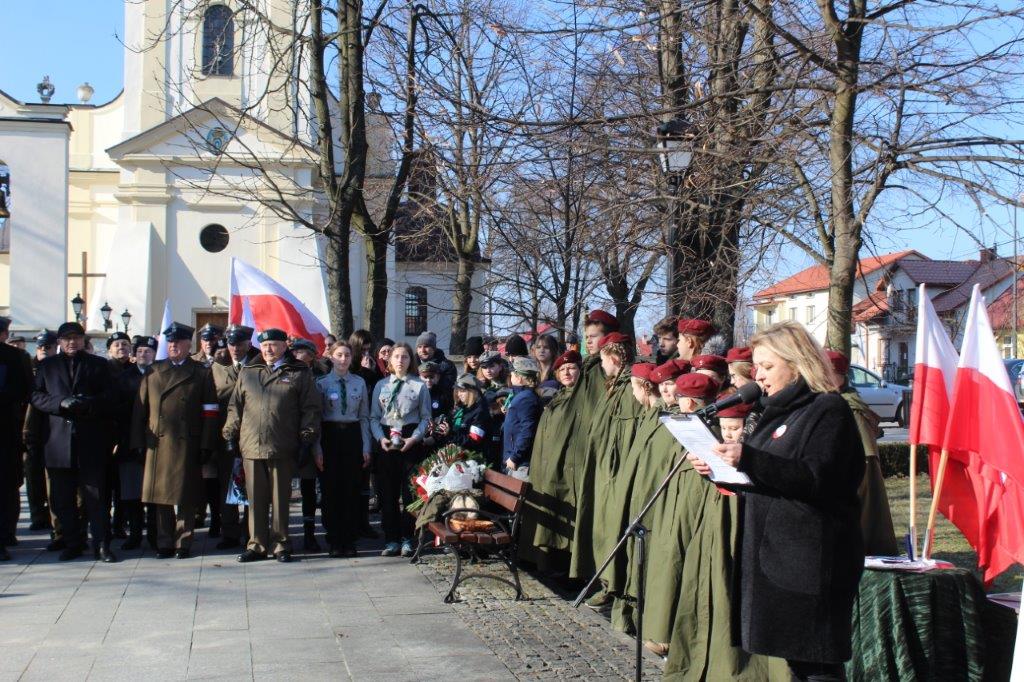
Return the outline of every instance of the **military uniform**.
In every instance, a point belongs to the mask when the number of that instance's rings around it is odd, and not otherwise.
[[[222,431],[223,439],[237,444],[243,460],[249,504],[249,539],[247,550],[239,559],[245,561],[261,558],[270,550],[282,561],[290,560],[289,523],[289,504],[291,492],[291,479],[301,450],[304,455],[310,452],[320,433],[321,403],[312,375],[307,367],[286,354],[272,366],[255,365],[242,368],[229,404],[227,419]],[[260,334],[260,340],[285,341],[285,333],[267,329]],[[268,510],[273,506],[272,526],[268,527]]]
[[[214,363],[213,353],[207,354],[202,348],[202,341],[207,341],[214,345],[222,336],[222,330],[217,326],[208,323],[198,330],[199,350],[191,356],[191,359],[203,365],[208,368]]]
[[[208,458],[216,446],[216,428],[218,423],[219,407],[210,370],[190,358],[186,358],[178,364],[166,359],[154,364],[152,372],[144,377],[138,393],[133,417],[132,446],[136,451],[144,449],[146,460],[142,493],[143,502],[156,505],[156,516],[158,549],[166,555],[173,546],[181,558],[189,554],[194,530],[195,509],[202,499],[201,463],[204,458]],[[168,341],[191,338],[192,329],[174,322],[164,333]]]
[[[218,499],[221,504],[220,516],[222,541],[217,548],[224,549],[236,546],[243,537],[247,537],[248,533],[241,523],[238,505],[230,505],[225,502],[230,486],[235,461],[238,456],[237,452],[228,452],[220,435],[227,417],[229,403],[239,375],[244,367],[260,364],[264,364],[258,350],[250,348],[244,360],[226,365],[215,363],[211,366],[220,412],[220,421],[218,431],[218,445],[215,456],[215,462],[218,484]],[[229,327],[225,334],[230,344],[232,339],[247,340],[252,337],[252,329],[247,327]]]

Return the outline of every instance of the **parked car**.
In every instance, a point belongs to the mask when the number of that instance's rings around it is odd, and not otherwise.
[[[1024,359],[1018,359],[1012,358],[1010,359],[1004,359],[1004,365],[1009,376],[1011,386],[1014,391],[1018,404],[1024,407],[1024,371]]]
[[[885,422],[897,422],[901,428],[906,426],[906,411],[904,407],[904,395],[909,389],[905,385],[888,383],[876,374],[859,365],[851,365],[848,372],[848,380],[850,385],[855,388],[861,397],[876,414]]]

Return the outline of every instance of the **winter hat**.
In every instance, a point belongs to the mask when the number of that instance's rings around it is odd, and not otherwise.
[[[511,357],[528,356],[528,351],[526,343],[521,336],[517,334],[513,334],[506,339],[505,348],[505,355]]]
[[[437,348],[437,337],[435,333],[429,331],[425,331],[419,335],[416,341],[416,346],[425,346],[433,348]]]

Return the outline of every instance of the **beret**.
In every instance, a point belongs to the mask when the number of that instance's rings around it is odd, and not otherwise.
[[[582,357],[578,351],[573,350],[569,350],[559,356],[555,361],[553,365],[553,371],[557,371],[562,366],[566,364],[582,365]]]
[[[311,352],[315,355],[317,353],[317,349],[315,345],[312,341],[302,338],[298,338],[292,342],[291,347],[292,351],[299,350],[306,350]]]
[[[728,373],[728,363],[725,357],[715,355],[701,355],[691,358],[691,365],[694,370],[699,370],[704,369],[711,370],[723,375]]]
[[[146,347],[156,351],[159,347],[159,342],[155,337],[149,336],[138,336],[133,345],[133,351],[137,351],[139,348]]]
[[[214,345],[215,350],[227,350],[227,343],[226,339],[222,338],[218,338]]]
[[[254,331],[251,327],[240,325],[230,325],[225,331],[225,337],[228,343],[235,344],[252,339]]]
[[[681,318],[677,323],[677,331],[681,334],[688,334],[700,337],[709,337],[714,334],[715,328],[708,322],[704,320],[687,318]]]
[[[287,342],[288,337],[285,331],[275,328],[262,330],[257,337],[257,341],[260,343],[267,341],[276,341]]]
[[[178,322],[172,322],[162,333],[167,341],[186,340],[191,340],[195,330],[193,328]]]
[[[712,400],[718,394],[719,384],[714,379],[704,374],[696,373],[689,373],[679,376],[676,380],[676,393],[686,397],[695,398],[699,398],[708,401]]]
[[[667,381],[674,380],[680,375],[689,371],[689,363],[684,360],[670,360],[661,365],[657,366],[651,374],[650,379],[653,383],[659,384]]]
[[[519,374],[539,374],[540,370],[539,364],[533,358],[521,356],[517,356],[512,359],[512,370]]]
[[[113,343],[117,341],[130,341],[130,337],[126,333],[122,332],[115,332],[109,336],[106,341],[106,348],[110,348]]]
[[[56,334],[57,338],[65,338],[72,335],[85,335],[85,331],[82,325],[76,322],[65,322],[58,327]]]
[[[637,378],[649,381],[652,381],[651,377],[653,370],[657,367],[652,363],[634,363],[631,368],[631,375],[633,378]]]
[[[834,371],[838,374],[845,376],[848,372],[850,363],[848,358],[843,354],[837,351],[831,350],[826,350],[826,355],[831,364]]]
[[[725,356],[728,363],[739,362],[752,362],[752,350],[748,347],[733,347],[728,350],[726,356]]]
[[[741,403],[719,411],[717,413],[718,418],[741,418],[745,419],[750,413],[753,408],[753,403]]]
[[[199,329],[199,337],[204,340],[212,340],[221,336],[222,330],[213,324],[208,323]]]
[[[598,349],[602,348],[611,343],[616,343],[625,344],[630,342],[630,337],[617,331],[613,331],[603,336],[598,343]]]
[[[585,324],[597,323],[604,325],[607,330],[611,331],[615,331],[619,329],[619,322],[616,317],[605,311],[599,309],[595,309],[588,314],[585,320]]]

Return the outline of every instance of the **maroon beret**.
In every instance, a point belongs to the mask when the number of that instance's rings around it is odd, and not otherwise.
[[[655,368],[650,377],[651,383],[659,384],[676,378],[681,374],[685,373],[689,369],[687,361],[670,360]]]
[[[616,317],[600,309],[597,309],[590,312],[585,320],[585,324],[597,323],[603,325],[607,331],[615,331],[619,329],[619,322]]]
[[[652,363],[634,363],[631,368],[631,377],[651,381],[652,373],[656,366]]]
[[[677,321],[677,331],[681,334],[688,334],[703,338],[712,336],[715,332],[715,328],[707,321],[698,319],[682,318]]]
[[[607,334],[600,339],[598,343],[598,349],[602,348],[608,344],[615,343],[625,344],[630,342],[630,337],[617,331],[614,331]]]
[[[723,375],[728,373],[728,363],[725,357],[714,355],[699,355],[691,359],[691,365],[694,370],[708,369]]]
[[[571,364],[582,365],[582,357],[578,351],[573,350],[569,350],[558,357],[553,364],[553,371],[557,371],[562,366],[566,364]]]
[[[725,356],[728,363],[739,362],[752,362],[752,350],[748,347],[733,347],[728,350],[726,356]]]
[[[676,379],[676,393],[686,397],[703,399],[707,401],[713,400],[717,394],[719,389],[719,383],[712,378],[704,374],[696,373],[688,373],[682,375]]]
[[[845,376],[848,372],[850,363],[848,358],[843,354],[837,351],[831,350],[826,350],[826,354],[835,372],[840,375]]]
[[[753,403],[741,403],[731,407],[720,410],[716,414],[720,418],[724,417],[729,418],[740,418],[745,419],[749,414],[753,408]]]

